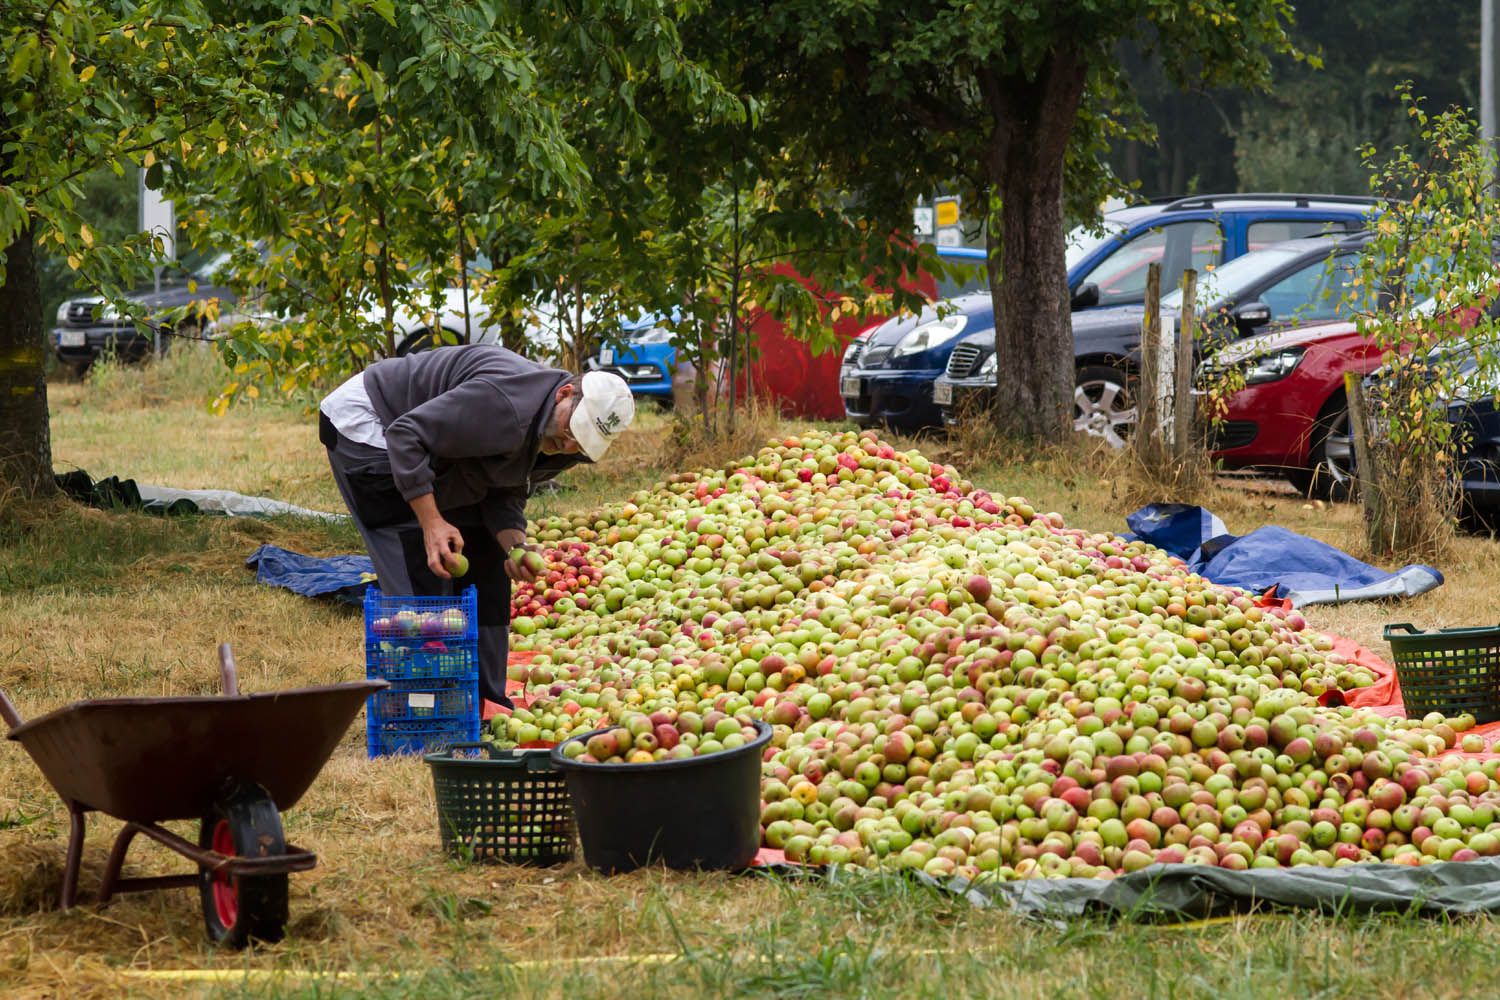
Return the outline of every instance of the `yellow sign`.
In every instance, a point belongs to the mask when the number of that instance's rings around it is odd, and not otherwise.
[[[939,199],[935,203],[937,225],[941,227],[954,226],[958,224],[959,216],[959,204],[957,199]]]

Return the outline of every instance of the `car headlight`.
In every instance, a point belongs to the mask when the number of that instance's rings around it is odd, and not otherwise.
[[[55,322],[59,324],[67,323],[68,315],[71,302],[65,300],[58,308],[55,315]]]
[[[865,344],[865,337],[857,337],[847,345],[843,354],[842,361],[842,365],[850,365],[862,350]]]
[[[962,332],[966,326],[968,316],[959,314],[918,326],[902,338],[896,345],[893,351],[894,356],[904,356],[920,353],[943,343]]]
[[[998,355],[992,353],[980,366],[976,373],[977,377],[982,377],[993,376],[997,374],[998,366]]]
[[[1245,368],[1245,385],[1251,385],[1276,381],[1286,377],[1294,371],[1304,355],[1306,349],[1299,347],[1285,349],[1253,359]]]

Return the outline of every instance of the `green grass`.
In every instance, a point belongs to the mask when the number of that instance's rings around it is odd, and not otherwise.
[[[1015,918],[894,879],[830,884],[649,872],[604,879],[577,864],[551,871],[453,865],[439,854],[430,778],[420,760],[366,761],[361,719],[347,733],[308,795],[284,817],[289,839],[319,853],[319,868],[292,877],[291,928],[286,943],[245,954],[217,953],[204,944],[197,898],[187,890],[126,896],[103,908],[55,909],[68,811],[17,745],[0,746],[0,988],[6,996],[234,995],[253,997],[530,997],[635,996],[920,997],[941,996],[1237,998],[1491,995],[1500,931],[1495,921],[1265,915],[1183,929],[1088,921],[1057,925]],[[362,677],[362,625],[355,611],[258,585],[242,561],[264,541],[323,556],[360,550],[350,525],[286,519],[163,518],[56,503],[0,510],[0,684],[28,717],[85,697],[203,693],[216,689],[216,643],[233,643],[245,690],[262,691]],[[178,487],[229,488],[327,510],[341,509],[307,407],[268,400],[218,419],[206,412],[215,374],[202,357],[184,356],[147,369],[125,368],[51,388],[56,464]],[[953,445],[923,443],[995,493],[1027,496],[1084,527],[1120,530],[1127,510],[1106,465],[1086,455],[962,457]],[[1405,619],[1426,627],[1493,621],[1494,541],[1468,539],[1441,562],[1448,585],[1412,602],[1310,610],[1312,626],[1354,636],[1383,653],[1380,626]],[[649,413],[602,465],[569,473],[565,491],[537,499],[532,515],[587,509],[661,479],[670,419]],[[1357,511],[1310,505],[1273,482],[1219,488],[1209,504],[1238,532],[1272,521],[1359,552]],[[96,817],[86,846],[84,890],[91,893],[118,823]],[[131,872],[181,871],[177,858],[147,843],[132,850]],[[251,971],[248,979],[204,983],[138,975],[173,970]],[[698,444],[692,454],[707,462],[745,453]]]
[[[669,899],[650,894],[637,914],[639,949],[599,960],[541,962],[486,943],[487,915],[450,918],[454,948],[441,959],[409,948],[335,977],[243,979],[230,995],[258,998],[369,997],[479,997],[548,998],[620,994],[660,997],[883,998],[997,996],[1024,998],[1202,998],[1206,1000],[1262,1000],[1266,997],[1489,996],[1500,938],[1490,920],[1447,921],[1400,917],[1321,918],[1305,914],[1265,913],[1179,928],[1086,920],[1055,926],[975,909],[942,894],[889,878],[842,885],[787,885],[776,889],[770,909],[724,914],[717,927],[686,927],[687,915],[673,915]]]

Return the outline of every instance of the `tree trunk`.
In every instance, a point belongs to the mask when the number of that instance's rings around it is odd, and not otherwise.
[[[5,269],[3,282],[0,286],[0,499],[14,492],[26,498],[54,491],[45,374],[45,346],[39,278],[36,266],[32,227],[27,226],[4,252]]]
[[[993,417],[998,430],[1008,437],[1060,443],[1071,434],[1075,363],[1066,270],[1062,189],[1064,156],[1083,91],[1086,67],[1074,54],[1064,52],[1048,57],[1032,79],[1007,79],[981,73],[981,91],[995,122],[986,166],[990,183],[1000,199],[998,218],[993,213],[987,235],[989,284],[994,305],[998,377]]]

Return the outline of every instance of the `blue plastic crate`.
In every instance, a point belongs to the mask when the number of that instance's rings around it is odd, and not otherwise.
[[[460,594],[452,597],[390,596],[373,587],[367,588],[364,599],[366,646],[383,642],[414,643],[418,646],[427,640],[440,640],[451,645],[464,642],[477,643],[477,590],[472,584]]]
[[[411,679],[461,679],[467,677],[477,678],[478,665],[476,644],[446,642],[442,640],[424,640],[420,646],[396,640],[382,640],[368,645],[366,651],[367,677],[397,681]]]
[[[386,726],[371,729],[367,733],[367,751],[370,758],[402,754],[423,754],[445,750],[456,743],[477,741],[479,737],[479,723],[477,717],[471,722],[428,725],[418,722],[392,723]]]
[[[391,687],[366,699],[367,748],[371,757],[400,753],[431,752],[456,742],[479,739],[477,593],[472,585],[455,597],[388,596],[371,587],[365,594],[366,677],[387,680]]]
[[[467,722],[478,717],[477,677],[471,676],[466,678],[445,680],[405,680],[392,682],[390,687],[371,696],[367,701],[368,725],[379,729],[391,723],[415,723],[427,725]]]

